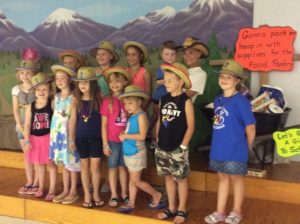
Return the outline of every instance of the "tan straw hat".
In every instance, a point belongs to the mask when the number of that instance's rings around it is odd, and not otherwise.
[[[222,68],[219,72],[219,74],[226,74],[237,77],[242,78],[247,76],[244,74],[244,70],[242,66],[237,62],[234,60],[230,59],[225,61]]]
[[[138,48],[142,51],[143,55],[144,55],[143,62],[146,62],[148,59],[148,51],[146,47],[142,43],[134,41],[128,41],[124,43],[123,48],[126,53],[127,48],[131,46],[134,46]]]
[[[49,74],[47,74],[43,72],[40,72],[38,73],[31,78],[31,82],[32,86],[30,90],[32,90],[36,88],[40,85],[45,84],[45,83],[53,81],[53,76],[52,76]]]
[[[58,65],[53,65],[52,64],[51,69],[54,74],[56,74],[57,71],[63,71],[67,73],[70,77],[72,77],[76,75],[76,72],[73,70],[63,65],[62,65],[56,64]]]
[[[77,70],[77,75],[71,79],[74,81],[87,81],[96,80],[100,78],[100,76],[96,76],[96,72],[95,68],[91,67],[80,67],[78,71]]]
[[[109,68],[105,70],[104,69],[103,75],[108,79],[111,74],[114,73],[118,73],[124,76],[129,83],[131,82],[132,78],[132,76],[129,71],[127,71],[125,67],[118,66],[114,66],[114,67]]]
[[[149,95],[142,91],[140,87],[135,85],[130,85],[126,87],[125,88],[124,93],[119,96],[119,97],[117,98],[122,99],[126,97],[140,97],[146,100],[147,99],[149,99]]]
[[[23,60],[20,62],[20,66],[16,68],[17,71],[22,70],[29,70],[35,72],[39,70],[38,68],[38,64],[30,60]]]
[[[173,64],[163,64],[161,65],[161,69],[165,71],[170,71],[175,74],[181,79],[184,81],[184,88],[186,89],[190,89],[191,87],[191,82],[189,78],[189,74],[187,68],[183,65],[179,63],[175,63]]]
[[[65,51],[61,51],[59,54],[59,58],[61,63],[63,63],[63,58],[66,56],[70,56],[75,58],[79,62],[80,66],[84,66],[85,65],[85,61],[83,57],[79,52],[72,50],[63,50]]]
[[[201,52],[202,53],[200,57],[201,58],[205,58],[209,56],[209,49],[206,44],[205,44],[197,39],[193,37],[189,37],[184,40],[182,48],[183,47],[184,49],[188,48],[192,48],[197,50]]]
[[[97,57],[96,56],[98,49],[103,49],[107,50],[113,55],[113,59],[112,63],[115,63],[119,61],[119,56],[112,43],[108,41],[101,41],[100,43],[99,41],[98,47],[92,49],[90,52],[93,57]]]

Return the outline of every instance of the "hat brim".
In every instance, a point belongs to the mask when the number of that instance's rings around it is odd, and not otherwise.
[[[209,49],[206,44],[205,44],[201,42],[196,42],[189,46],[181,46],[180,48],[184,50],[185,49],[192,48],[201,52],[202,53],[200,57],[198,58],[207,58],[209,55]]]
[[[190,80],[187,75],[186,75],[184,71],[183,71],[178,68],[174,67],[171,65],[170,65],[165,64],[161,65],[161,68],[165,71],[170,71],[174,73],[181,78],[184,82],[184,88],[186,89],[190,89],[192,85]]]
[[[103,74],[108,79],[111,74],[114,73],[118,73],[122,75],[126,78],[128,82],[131,82],[132,78],[131,74],[127,71],[123,69],[115,67],[116,68],[109,68],[104,71]]]
[[[127,97],[140,97],[146,100],[149,99],[149,95],[143,92],[139,91],[134,91],[126,93],[119,95],[121,96],[118,96],[119,99],[123,99]]]
[[[245,74],[238,74],[230,70],[224,69],[223,69],[218,72],[220,76],[220,74],[225,74],[233,76],[239,78],[245,78],[248,76]]]
[[[34,89],[43,84],[45,84],[49,82],[52,82],[53,80],[53,78],[52,77],[48,77],[48,78],[41,82],[37,84],[32,86],[29,90],[30,91],[34,90]]]
[[[37,72],[39,70],[35,68],[23,68],[19,67],[15,69],[17,70],[15,71],[26,70],[34,72]]]
[[[76,58],[77,60],[80,64],[80,66],[84,66],[85,65],[85,61],[82,56],[79,55],[74,52],[70,51],[63,51],[59,53],[59,58],[62,63],[63,61],[63,57],[68,56],[70,56]]]
[[[138,42],[134,41],[129,41],[125,43],[124,43],[123,47],[124,51],[126,51],[128,47],[133,46],[137,47],[138,48],[142,51],[144,55],[144,59],[143,62],[145,63],[148,59],[148,51],[146,47],[142,44]]]
[[[66,67],[62,65],[54,65],[50,67],[52,68],[51,69],[54,74],[56,74],[56,72],[60,70],[66,72],[70,77],[74,77],[76,74],[76,72],[71,69]]]
[[[87,79],[82,79],[74,77],[72,77],[72,81],[76,81],[74,82],[81,81],[90,81],[97,80],[101,77],[99,76],[100,77],[97,76],[95,77],[94,77]]]
[[[96,57],[97,52],[99,49],[103,49],[109,51],[113,56],[113,58],[112,63],[116,63],[118,62],[120,58],[118,54],[115,50],[110,49],[101,47],[98,47],[94,48],[90,50],[90,53],[95,59]]]

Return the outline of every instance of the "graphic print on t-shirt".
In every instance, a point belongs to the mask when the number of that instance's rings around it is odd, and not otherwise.
[[[124,110],[122,109],[124,108],[121,108],[119,113],[116,119],[115,124],[117,126],[125,126],[127,122],[126,114]]]
[[[35,113],[32,125],[32,129],[35,130],[46,129],[50,128],[50,123],[49,114],[47,113]]]
[[[162,122],[165,127],[167,127],[169,123],[170,122],[174,120],[175,118],[180,116],[181,112],[182,111],[178,110],[177,105],[173,102],[169,102],[165,104],[161,110],[162,116]]]
[[[225,109],[227,108],[221,107],[217,107],[214,112],[215,114],[213,118],[213,128],[216,129],[221,129],[225,127],[225,117],[228,117],[229,116],[229,112]]]

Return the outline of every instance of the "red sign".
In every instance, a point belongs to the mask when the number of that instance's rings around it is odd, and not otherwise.
[[[244,28],[240,30],[236,44],[236,50],[234,58],[237,61],[245,68],[251,71],[265,71],[265,72],[273,70],[285,71],[289,71],[293,69],[293,54],[294,56],[293,42],[296,36],[296,31],[290,27],[272,27],[265,26],[258,28]]]

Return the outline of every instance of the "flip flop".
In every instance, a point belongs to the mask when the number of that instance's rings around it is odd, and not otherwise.
[[[166,209],[161,213],[165,215],[164,216],[163,218],[159,218],[157,219],[163,220],[171,218],[175,216],[177,212],[172,212],[169,208],[167,209]]]
[[[60,203],[64,200],[65,196],[57,195],[59,196],[54,197],[52,201],[52,202],[56,203]]]
[[[97,207],[102,207],[103,206],[105,202],[102,200],[98,200],[100,201],[94,201],[94,206]]]
[[[77,195],[73,196],[75,197],[71,197],[69,198],[65,197],[61,202],[61,203],[66,205],[67,204],[71,204],[78,200],[79,198],[79,196]]]
[[[149,203],[147,206],[148,209],[161,209],[166,207],[166,203],[162,201],[161,201],[156,205],[152,203]]]
[[[54,194],[47,194],[45,198],[45,201],[53,201],[53,199],[57,196]]]
[[[83,202],[82,207],[90,209],[93,208],[93,202],[91,201],[87,202]]]
[[[180,217],[182,217],[184,220],[180,223],[184,223],[186,220],[188,216],[188,213],[183,211],[180,211],[180,210],[176,212],[174,220],[175,220],[177,216]]]
[[[118,209],[119,212],[128,214],[134,211],[136,209],[128,206],[123,206],[119,208]]]
[[[26,192],[26,194],[31,195],[35,195],[38,191],[39,186],[31,186]]]
[[[129,200],[129,196],[127,196],[122,199],[122,200],[125,205],[127,205],[128,204],[130,199]]]
[[[42,191],[38,191],[34,194],[35,198],[42,198],[44,196],[44,192]]]
[[[33,186],[29,185],[25,185],[21,187],[18,191],[19,194],[24,194],[22,195],[26,194],[26,192]]]
[[[117,207],[118,205],[119,199],[117,198],[111,198],[109,201],[108,205],[111,207]]]

